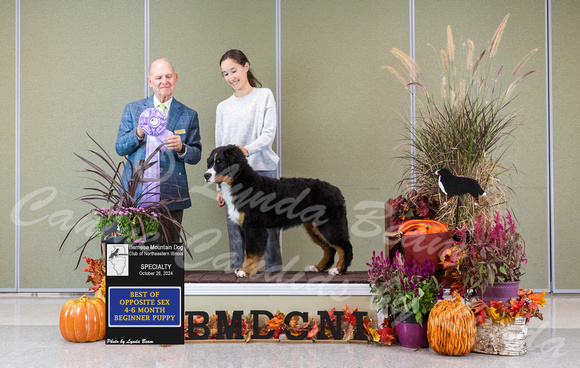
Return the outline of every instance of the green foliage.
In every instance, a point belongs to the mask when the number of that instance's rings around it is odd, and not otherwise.
[[[146,238],[152,236],[158,231],[160,226],[157,213],[149,208],[140,207],[136,208],[131,207],[126,209],[110,208],[95,209],[95,229],[99,231],[100,238],[104,238],[107,235],[102,230],[116,224],[115,232],[122,236],[126,236],[128,241],[133,241]],[[144,230],[146,236],[142,236],[142,229]]]

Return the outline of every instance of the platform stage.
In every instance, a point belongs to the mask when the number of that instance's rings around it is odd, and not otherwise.
[[[185,271],[185,311],[205,311],[211,315],[220,309],[230,312],[237,310],[243,310],[245,314],[249,314],[250,310],[267,310],[273,312],[279,311],[287,314],[293,311],[307,312],[314,317],[319,310],[341,310],[348,304],[350,308],[368,312],[369,317],[376,318],[376,313],[369,287],[366,271],[349,271],[345,275],[331,276],[326,273],[303,272],[299,271],[277,272],[262,272],[248,278],[237,278],[233,272],[215,271]]]

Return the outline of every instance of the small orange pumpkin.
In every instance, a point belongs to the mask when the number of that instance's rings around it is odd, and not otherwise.
[[[106,315],[106,307],[105,302],[100,298],[90,298],[84,295],[77,299],[70,300],[65,303],[61,311],[59,325],[61,335],[67,340],[73,342],[78,342],[97,341],[105,338]]]
[[[461,302],[460,296],[455,296],[453,300],[442,300],[436,303],[432,309],[429,315],[427,330],[427,335],[430,346],[435,352],[446,355],[450,355],[463,356],[471,352],[476,343],[477,330],[475,317],[473,312],[468,306]]]

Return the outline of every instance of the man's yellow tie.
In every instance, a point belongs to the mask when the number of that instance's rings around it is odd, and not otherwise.
[[[166,112],[166,106],[162,103],[157,106],[160,110],[165,116],[167,115]]]

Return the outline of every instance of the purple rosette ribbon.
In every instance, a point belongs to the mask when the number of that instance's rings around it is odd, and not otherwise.
[[[162,146],[160,150],[162,154],[167,149],[164,145],[166,139],[172,135],[171,131],[166,130],[167,120],[164,114],[156,108],[149,108],[142,112],[139,118],[139,125],[143,131],[147,135],[146,148],[146,158],[150,156],[161,144]],[[152,181],[144,184],[143,189],[144,194],[142,201],[142,205],[146,207],[159,201],[160,197],[160,185],[159,181]],[[159,151],[155,156],[152,160],[156,163],[144,172],[144,178],[155,179],[160,179]]]

